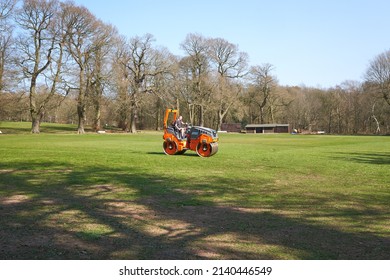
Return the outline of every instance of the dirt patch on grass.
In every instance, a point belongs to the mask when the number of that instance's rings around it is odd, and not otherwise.
[[[5,206],[9,206],[16,205],[22,203],[24,203],[30,200],[30,198],[26,195],[20,194],[17,194],[7,197],[0,198],[0,204]]]
[[[16,170],[10,169],[0,169],[0,174],[6,174],[14,172]]]

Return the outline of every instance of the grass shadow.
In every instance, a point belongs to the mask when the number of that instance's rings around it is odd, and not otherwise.
[[[27,134],[31,133],[31,122],[0,122],[0,130],[4,134]],[[40,126],[40,133],[54,134],[73,133],[77,133],[77,125],[50,123],[43,122]],[[90,127],[86,127],[85,130],[87,132],[94,132]]]
[[[390,259],[390,236],[379,236],[369,232],[352,233],[333,227],[312,223],[302,217],[292,217],[271,209],[243,209],[199,198],[218,185],[228,186],[231,182],[222,178],[216,178],[205,185],[202,194],[194,183],[186,182],[186,188],[174,179],[154,175],[137,168],[101,168],[94,166],[85,167],[71,166],[62,162],[45,162],[35,166],[30,162],[21,162],[8,166],[0,166],[0,184],[1,190],[0,209],[2,216],[0,223],[0,259],[277,259],[281,258],[312,259]],[[229,191],[238,196],[241,192],[233,188]],[[372,218],[383,213],[371,213]]]
[[[346,160],[355,162],[359,163],[370,164],[385,165],[389,165],[390,163],[390,153],[360,153],[357,152],[353,153],[338,153],[336,157],[334,158],[339,159],[342,157]]]
[[[185,153],[181,154],[173,155],[176,156],[184,156],[195,157],[199,157],[196,152],[190,151],[186,151]],[[169,156],[167,155],[162,151],[163,152],[147,152],[147,154],[152,155],[158,155]]]

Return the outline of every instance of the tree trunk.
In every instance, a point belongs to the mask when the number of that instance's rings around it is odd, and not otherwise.
[[[3,83],[4,78],[5,56],[5,50],[2,50],[0,54],[1,58],[0,56],[0,91],[1,93],[4,87],[4,81]]]
[[[33,114],[31,115],[32,119],[32,124],[31,133],[35,134],[39,134],[40,132],[40,118],[35,114]]]
[[[176,98],[176,109],[179,110],[180,113],[180,102],[179,98]]]
[[[203,105],[199,105],[199,126],[204,126],[204,110]]]
[[[273,104],[270,104],[269,111],[270,109],[270,121],[273,125],[275,122],[274,114],[275,106]]]
[[[219,110],[218,111],[218,118],[217,131],[220,131],[223,123],[223,120],[227,113],[229,109],[232,104],[233,103],[229,104],[229,105],[226,110],[221,109]]]
[[[260,119],[260,124],[263,124],[264,122],[264,112],[263,108],[265,108],[260,106],[260,117],[259,115]]]
[[[94,131],[96,132],[100,130],[101,130],[101,100],[103,93],[103,91],[100,82],[97,82],[97,83],[94,88],[93,97],[94,95],[93,102],[94,108],[93,127]]]
[[[131,115],[130,132],[131,133],[136,134],[134,133],[138,133],[137,132],[136,124],[138,116],[137,115],[137,110],[135,107],[132,111]]]
[[[120,96],[120,101],[118,117],[118,127],[122,129],[124,131],[128,131],[128,125],[129,127],[128,119],[130,114],[129,109],[129,105],[127,100],[126,99],[126,98]]]
[[[131,104],[131,110],[130,127],[130,133],[137,133],[137,129],[136,125],[138,117],[138,109],[136,103],[137,94],[133,94]]]
[[[122,129],[122,131],[127,131],[128,129],[127,114],[124,116],[124,112],[125,113],[127,112],[120,111],[119,118],[118,127]]]
[[[79,78],[79,92],[77,108],[78,118],[78,126],[77,133],[80,134],[84,134],[85,132],[84,127],[86,119],[86,110],[85,97],[86,93],[84,88],[88,88],[88,87],[84,85],[84,69],[80,67]]]
[[[156,110],[156,128],[155,126],[156,131],[160,131],[161,129],[161,123],[160,112],[161,112],[160,110]]]
[[[195,118],[195,106],[192,104],[188,104],[189,118],[189,120],[190,124],[194,124]]]
[[[95,132],[101,130],[101,109],[100,102],[96,102],[95,105],[95,112],[93,123],[93,128]]]
[[[376,126],[375,134],[380,134],[380,125],[378,120],[375,115],[375,107],[376,103],[374,103],[372,107],[372,117],[375,122]]]
[[[332,132],[332,114],[330,111],[328,118],[328,133],[331,134]]]
[[[219,110],[218,113],[218,120],[217,127],[217,131],[220,131],[222,126],[223,120],[223,115],[221,110]]]
[[[85,126],[86,117],[85,110],[85,105],[80,103],[79,103],[77,107],[78,117],[78,128],[77,133],[80,134],[84,134],[85,132],[84,128]]]
[[[32,124],[31,133],[35,134],[39,134],[40,132],[40,122],[39,115],[37,111],[36,102],[36,77],[34,74],[31,79],[29,96],[30,106],[30,113],[32,121]]]
[[[161,99],[159,98],[157,99],[156,110],[156,116],[155,114],[156,122],[156,127],[155,127],[157,131],[161,130],[161,110],[162,112],[161,107],[162,107],[161,103]]]

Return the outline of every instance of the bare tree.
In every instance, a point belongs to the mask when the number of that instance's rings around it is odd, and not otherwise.
[[[18,14],[17,20],[19,25],[25,32],[19,39],[19,46],[21,50],[20,65],[22,67],[25,78],[29,80],[29,89],[30,111],[32,123],[31,133],[40,133],[40,124],[44,115],[47,104],[56,92],[56,88],[59,78],[62,64],[63,48],[63,43],[59,38],[60,32],[58,28],[57,19],[59,6],[57,1],[47,0],[24,0],[23,5]],[[48,94],[41,98],[42,92],[38,92],[38,88],[48,88]]]
[[[222,123],[224,118],[233,104],[237,101],[238,96],[242,89],[242,88],[239,84],[239,80],[247,74],[247,66],[248,54],[238,51],[238,46],[231,43],[221,38],[209,39],[209,51],[211,62],[215,65],[217,74],[216,76],[217,87],[216,91],[213,95],[213,99],[217,107],[217,130],[221,130]]]
[[[284,87],[284,95],[286,95],[288,100],[292,101],[288,107],[287,105],[285,112],[289,121],[293,128],[300,130],[310,130],[311,126],[315,120],[315,116],[310,109],[312,105],[310,104],[313,98],[308,97],[313,97],[314,93],[311,95],[311,89],[294,86],[295,87]]]
[[[143,102],[144,112],[148,112],[148,115],[154,119],[154,127],[156,130],[160,130],[162,126],[162,117],[165,111],[165,108],[174,108],[177,102],[179,94],[177,88],[176,78],[177,76],[177,66],[178,62],[177,58],[173,55],[165,48],[159,48],[154,50],[155,54],[154,59],[152,63],[154,72],[159,74],[150,76],[148,83],[149,87],[149,92],[154,94],[145,102]]]
[[[378,92],[390,106],[390,50],[385,52],[378,55],[370,64],[366,72],[366,81],[372,86],[374,90]]]
[[[0,0],[0,20],[4,20],[8,18],[11,14],[17,2],[17,0]],[[0,29],[1,31],[1,27]]]
[[[91,67],[94,53],[96,50],[96,39],[101,31],[100,24],[90,12],[89,10],[81,6],[76,6],[70,2],[62,4],[66,29],[66,44],[67,50],[73,59],[78,70],[77,87],[78,95],[77,102],[78,124],[77,134],[81,134],[85,133],[86,112],[87,106],[87,101],[92,89],[91,84],[93,83],[91,73]]]
[[[130,39],[126,47],[126,51],[122,53],[120,62],[126,71],[125,75],[127,88],[129,96],[131,117],[130,118],[130,133],[137,133],[137,124],[139,120],[139,114],[140,102],[142,102],[142,96],[144,93],[153,92],[154,88],[154,82],[156,77],[169,71],[167,68],[167,64],[163,63],[164,59],[160,52],[153,48],[152,44],[154,40],[153,36],[151,34],[147,34],[141,37],[137,36]]]
[[[273,93],[277,85],[277,81],[275,77],[271,73],[274,67],[270,64],[267,63],[262,65],[252,67],[250,71],[251,79],[252,83],[251,88],[249,92],[250,103],[255,103],[258,109],[259,122],[264,124],[265,118],[265,108],[269,101],[272,93]]]
[[[129,84],[130,106],[131,117],[130,118],[130,133],[137,133],[138,112],[140,99],[143,91],[145,91],[145,85],[146,87],[145,78],[148,73],[150,64],[149,57],[152,47],[153,35],[147,34],[142,37],[137,36],[130,39],[126,47],[127,48],[126,53],[123,57],[124,59],[122,62],[127,72],[127,77]]]
[[[13,43],[13,26],[9,19],[13,12],[15,5],[17,1],[15,0],[0,0],[0,92],[4,91],[6,84],[6,72],[7,67],[10,63],[11,52],[11,48]]]
[[[209,45],[207,39],[198,34],[188,34],[185,40],[181,45],[181,48],[186,52],[187,56],[182,60],[181,67],[185,83],[186,93],[185,99],[190,113],[190,119],[191,123],[195,123],[195,114],[198,110],[199,125],[204,126],[204,114],[208,104],[210,103],[211,86],[209,78]]]
[[[101,129],[101,105],[104,89],[108,85],[110,73],[108,59],[112,50],[112,44],[117,33],[115,28],[102,22],[98,21],[95,27],[99,30],[94,39],[94,49],[91,54],[92,58],[88,65],[87,78],[90,82],[90,95],[89,97],[92,102],[93,108],[93,122],[92,126],[93,130],[97,131]]]
[[[115,49],[112,59],[112,85],[113,89],[116,93],[117,113],[117,120],[118,126],[124,131],[128,130],[129,126],[130,108],[129,93],[130,91],[129,86],[130,88],[129,76],[126,65],[126,61],[130,61],[127,55],[127,47],[126,38],[118,36]]]

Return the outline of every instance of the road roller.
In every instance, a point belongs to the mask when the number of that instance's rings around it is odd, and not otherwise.
[[[209,157],[217,153],[218,149],[218,136],[216,131],[209,128],[198,126],[186,125],[184,137],[174,124],[180,112],[176,109],[166,109],[164,117],[164,121],[163,150],[166,155],[175,155],[184,154],[188,150],[194,151],[201,157]],[[168,121],[173,119],[173,121]]]

